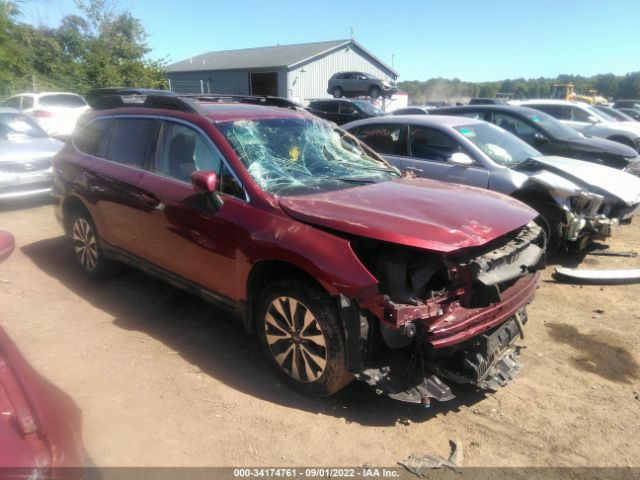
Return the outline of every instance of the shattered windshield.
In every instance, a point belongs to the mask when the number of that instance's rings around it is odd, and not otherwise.
[[[492,124],[485,123],[455,127],[456,130],[477,146],[495,162],[504,166],[514,166],[532,157],[540,156],[541,153],[517,137]]]
[[[314,193],[351,187],[359,184],[376,183],[401,177],[400,171],[391,166],[351,135],[325,122],[307,118],[280,118],[276,119],[243,120],[223,123],[217,125],[254,180],[267,192],[279,195],[293,195]]]

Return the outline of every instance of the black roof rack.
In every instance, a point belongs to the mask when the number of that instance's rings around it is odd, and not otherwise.
[[[198,103],[221,103],[225,102],[240,103],[287,108],[295,110],[304,108],[295,102],[281,97],[269,96],[258,96],[215,94],[164,94],[160,95],[154,94],[114,94],[108,91],[106,95],[94,95],[91,100],[90,105],[94,110],[102,110],[123,107],[159,108],[194,113],[204,113]]]

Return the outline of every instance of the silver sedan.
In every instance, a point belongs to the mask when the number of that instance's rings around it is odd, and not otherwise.
[[[397,167],[431,179],[470,185],[510,195],[524,202],[539,212],[550,243],[555,247],[569,243],[581,249],[590,239],[610,236],[612,227],[629,219],[640,205],[640,178],[619,170],[589,162],[554,156],[543,156],[540,152],[510,133],[490,123],[463,117],[428,115],[407,115],[366,119],[346,124],[342,127],[363,141]]]
[[[64,143],[51,137],[29,116],[14,109],[0,108],[0,200],[40,195],[50,192],[52,181],[52,157],[63,147]]]

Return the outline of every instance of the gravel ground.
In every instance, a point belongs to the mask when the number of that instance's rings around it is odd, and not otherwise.
[[[82,410],[84,444],[91,462],[100,466],[239,466],[352,465],[393,466],[413,453],[449,455],[448,439],[458,438],[464,448],[464,466],[640,466],[640,440],[638,418],[640,414],[640,285],[614,286],[579,286],[556,283],[547,267],[534,303],[530,306],[520,374],[512,384],[489,396],[459,389],[457,399],[424,410],[378,396],[363,385],[354,383],[330,399],[318,400],[302,397],[281,384],[261,356],[256,339],[216,308],[135,270],[104,283],[88,283],[74,266],[61,231],[47,202],[29,201],[0,208],[0,228],[15,234],[17,250],[0,268],[0,322],[36,369],[71,396]],[[640,267],[640,259],[565,255],[556,261],[566,266]],[[640,243],[640,221],[619,227],[609,244],[612,250],[637,250]]]

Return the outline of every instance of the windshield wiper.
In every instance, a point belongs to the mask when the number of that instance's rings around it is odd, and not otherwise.
[[[388,168],[379,168],[375,167],[371,168],[367,167],[359,167],[359,169],[367,171],[375,171],[382,172],[391,173],[400,177],[403,176],[394,169]]]
[[[370,184],[377,183],[375,180],[369,179],[350,178],[348,177],[325,177],[325,178],[338,181],[354,183]]]

